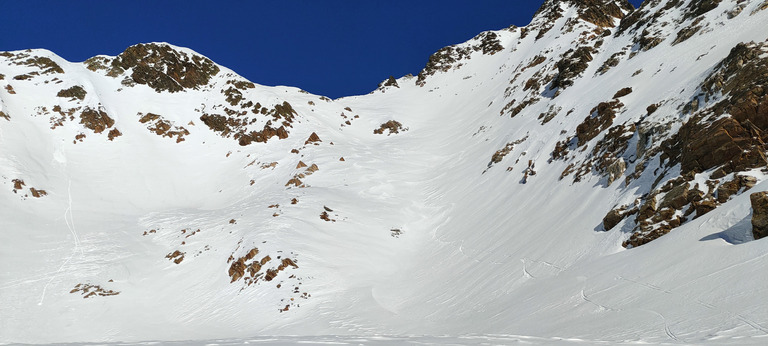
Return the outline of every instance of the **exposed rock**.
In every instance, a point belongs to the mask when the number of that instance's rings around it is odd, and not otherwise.
[[[622,176],[626,170],[626,164],[624,160],[620,158],[610,165],[608,166],[607,170],[608,176],[608,180],[607,182],[609,186],[615,181]]]
[[[23,180],[19,179],[14,179],[12,180],[14,193],[19,190],[22,190],[24,185],[26,185]]]
[[[717,200],[719,203],[723,203],[727,202],[730,198],[738,193],[743,189],[748,190],[754,186],[757,181],[755,177],[742,175],[738,175],[732,180],[724,183],[717,188]]]
[[[111,63],[112,69],[120,71],[132,70],[131,78],[135,83],[147,85],[159,92],[163,91],[176,92],[186,89],[194,89],[208,84],[211,77],[219,73],[219,67],[209,59],[195,54],[189,54],[176,50],[167,44],[138,44],[130,47],[116,57]]]
[[[47,192],[44,190],[40,190],[36,189],[33,187],[30,188],[30,192],[34,198],[40,198],[47,195]]]
[[[426,82],[426,78],[438,72],[446,72],[461,65],[460,61],[470,59],[471,53],[481,51],[483,54],[492,55],[504,49],[497,34],[489,31],[481,33],[470,41],[472,43],[461,45],[454,45],[442,48],[430,56],[426,65],[419,73],[417,77],[416,84],[423,87]]]
[[[678,31],[677,35],[675,39],[671,44],[673,46],[680,43],[685,41],[701,30],[702,26],[698,24],[703,20],[703,17],[700,17],[688,26]]]
[[[702,172],[714,168],[721,167],[725,174],[736,171],[742,171],[750,168],[761,167],[768,165],[768,160],[765,155],[761,138],[762,132],[747,122],[747,129],[733,118],[722,118],[710,124],[698,121],[694,118],[683,126],[678,133],[682,148],[680,155],[681,173],[685,174],[689,172]]]
[[[753,235],[756,240],[768,236],[768,192],[766,191],[751,193],[750,198],[753,212],[751,221],[753,229]]]
[[[110,130],[108,134],[108,140],[112,141],[117,137],[121,136],[123,134],[116,128],[114,128]]]
[[[314,132],[313,132],[305,142],[305,145],[312,143],[316,145],[320,142],[322,142],[322,141],[318,135]]]
[[[765,0],[765,1],[753,10],[750,14],[751,15],[753,15],[763,10],[768,9],[768,0]]]
[[[79,283],[69,292],[73,294],[79,292],[80,292],[84,299],[93,297],[98,296],[112,296],[117,295],[121,292],[105,289],[98,285],[89,284],[85,284]],[[114,282],[113,280],[109,280],[109,282]]]
[[[525,137],[506,144],[505,147],[495,152],[492,156],[490,161],[487,166],[489,168],[494,164],[501,162],[505,156],[509,154],[513,150],[515,146],[520,144],[527,140],[528,136],[526,135]]]
[[[231,278],[231,283],[235,282],[244,276],[246,269],[251,266],[245,263],[255,258],[255,256],[259,254],[259,248],[253,248],[244,256],[239,258],[232,263],[228,271],[228,273]],[[257,261],[252,263],[258,263],[260,268],[262,264]],[[251,278],[255,277],[255,272],[251,274]],[[257,272],[259,270],[254,270]]]
[[[16,65],[34,67],[38,68],[39,72],[32,72],[35,74],[63,74],[64,70],[58,64],[48,57],[36,56],[30,55],[26,53],[19,53],[11,58],[12,62]],[[29,78],[22,78],[17,80],[22,80],[31,78],[31,75],[25,75]],[[15,79],[20,76],[16,76]]]
[[[297,177],[294,177],[287,182],[285,186],[288,187],[292,186],[297,187],[303,187],[304,185],[302,181]]]
[[[572,2],[580,6],[579,13],[579,18],[586,21],[601,27],[614,27],[614,21],[617,19],[622,19],[624,16],[624,12],[630,12],[634,10],[634,7],[626,0],[615,1],[595,0],[581,0]]]
[[[614,228],[619,223],[624,219],[623,210],[621,209],[614,209],[609,211],[603,219],[602,222],[605,231],[608,231]]]
[[[172,138],[176,137],[176,142],[179,143],[186,139],[183,137],[190,134],[188,130],[182,126],[177,126],[165,119],[160,115],[152,113],[142,114],[144,113],[138,113],[139,118],[139,122],[147,124],[147,129],[152,132],[160,136],[165,137]]]
[[[402,131],[407,131],[407,128],[403,128],[402,124],[399,121],[391,120],[381,124],[379,128],[373,131],[374,134],[383,134],[385,130],[388,131],[387,135],[396,134]]]
[[[180,264],[183,260],[185,255],[185,253],[178,250],[175,250],[174,252],[167,255],[164,257],[172,261],[176,264]]]
[[[688,190],[691,184],[686,183],[676,186],[667,192],[660,204],[660,208],[671,208],[677,210],[682,209],[685,205],[689,203]]]
[[[631,87],[628,87],[621,89],[618,91],[616,93],[613,97],[615,99],[617,99],[632,93],[633,89]]]
[[[379,89],[383,89],[385,87],[394,87],[399,88],[399,86],[396,79],[392,76],[391,75],[388,79],[380,83],[379,83],[378,87]]]
[[[637,220],[642,220],[647,219],[654,215],[657,210],[657,204],[655,196],[649,196],[646,201],[640,208],[637,216]]]
[[[571,49],[564,53],[562,58],[556,65],[558,73],[551,83],[551,89],[566,88],[573,85],[573,80],[577,78],[582,72],[588,68],[589,64],[593,59],[592,53],[595,53],[594,47],[584,46],[576,49],[575,50]]]
[[[578,146],[582,146],[595,137],[601,132],[610,127],[616,115],[616,110],[624,105],[615,100],[610,102],[603,102],[591,110],[590,114],[581,124],[577,126],[576,133],[578,140]]]
[[[696,1],[690,1],[686,9],[687,11],[685,14],[684,19],[694,18],[702,15],[718,7],[722,0],[700,0]]]
[[[715,209],[718,205],[717,201],[710,197],[711,198],[706,198],[698,202],[694,202],[692,205],[696,212],[695,219],[702,216]]]
[[[627,53],[623,52],[625,51],[621,51],[611,55],[611,57],[605,61],[601,67],[596,71],[596,73],[601,75],[606,73],[607,72],[613,67],[617,66],[620,62],[619,58]]]
[[[75,99],[84,100],[84,99],[86,95],[86,91],[80,86],[78,84],[67,89],[64,89],[58,92],[56,96],[58,97]]]
[[[91,129],[95,133],[100,133],[114,125],[114,120],[108,116],[106,112],[101,107],[98,109],[93,109],[86,106],[80,115],[80,123],[84,125],[85,127]]]
[[[265,143],[271,138],[276,136],[280,139],[288,138],[289,135],[287,127],[291,127],[295,115],[297,114],[290,104],[284,101],[282,104],[277,104],[270,110],[257,103],[251,111],[255,114],[272,116],[272,120],[268,120],[260,131],[249,130],[248,126],[256,121],[256,119],[247,117],[247,111],[237,111],[227,108],[224,109],[228,116],[214,114],[204,113],[200,118],[203,123],[215,132],[219,132],[222,137],[233,137],[242,146],[246,146],[254,142],[259,143]],[[272,121],[280,122],[281,126],[277,128],[272,126]]]

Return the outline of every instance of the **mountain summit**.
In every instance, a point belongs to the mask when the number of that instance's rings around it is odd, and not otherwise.
[[[653,343],[676,342],[699,344],[760,343],[768,332],[764,262],[768,229],[768,32],[768,2],[761,0],[649,0],[636,10],[625,1],[546,1],[528,26],[483,32],[466,42],[446,47],[428,57],[419,75],[387,79],[369,94],[333,100],[295,88],[261,86],[191,50],[166,43],[136,44],[117,56],[98,56],[76,64],[45,50],[0,52],[0,305],[0,343],[124,342],[211,340],[265,341],[253,335],[277,335],[277,342],[506,342]]]
[[[576,9],[578,14],[578,18],[598,26],[605,27],[611,27],[615,26],[615,21],[621,19],[628,13],[633,11],[635,7],[626,0],[547,0],[537,11],[534,16],[534,20],[541,17],[551,20],[559,18],[564,10],[571,8]]]

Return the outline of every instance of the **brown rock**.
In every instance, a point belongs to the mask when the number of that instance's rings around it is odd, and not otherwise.
[[[728,201],[730,197],[734,195],[738,192],[740,188],[738,180],[736,179],[724,183],[717,188],[717,201],[720,203],[724,203]]]
[[[608,231],[614,228],[618,223],[622,221],[624,217],[620,209],[615,209],[608,212],[602,221],[605,231]]]
[[[616,99],[620,98],[629,94],[633,91],[631,87],[627,87],[618,91],[613,97],[615,99]]]
[[[637,220],[642,220],[650,218],[656,212],[657,208],[656,197],[651,195],[646,202],[646,203],[641,206],[638,213]]]
[[[115,140],[113,139],[120,136],[123,134],[116,128],[111,129],[108,134],[108,139],[111,141]]]
[[[718,205],[717,201],[710,197],[702,200],[698,202],[693,202],[693,206],[696,212],[695,218],[702,216],[715,209]]]
[[[107,115],[103,108],[95,109],[90,108],[86,107],[80,115],[80,123],[91,130],[96,133],[100,133],[114,125],[114,120]]]
[[[25,184],[23,180],[17,179],[13,179],[12,181],[14,185],[14,190],[21,190]]]
[[[186,89],[195,89],[200,86],[208,84],[210,78],[219,72],[218,66],[210,60],[201,56],[188,54],[174,49],[168,45],[151,43],[131,46],[113,60],[111,64],[112,69],[111,74],[118,74],[130,69],[132,73],[131,78],[133,82],[147,85],[159,92],[163,91],[176,92]]]
[[[616,115],[616,110],[624,105],[615,100],[609,103],[607,102],[603,102],[591,110],[590,114],[582,123],[577,126],[576,132],[578,139],[578,146],[582,146],[602,132],[611,126]]]
[[[313,173],[319,170],[319,167],[315,164],[313,163],[312,165],[308,167],[305,171],[309,174]]]
[[[760,130],[746,123],[747,129],[732,118],[721,118],[710,125],[695,119],[690,121],[683,126],[679,133],[682,142],[681,161],[681,169],[683,173],[692,172],[701,172],[720,166],[725,174],[735,171],[739,171],[768,165],[768,160],[764,153]]]
[[[293,186],[298,187],[302,185],[303,183],[300,179],[296,178],[293,178],[287,182],[285,186]]]
[[[44,190],[38,190],[34,188],[30,188],[30,191],[33,197],[38,198],[42,197],[47,195],[47,192]]]
[[[753,228],[753,235],[756,240],[768,236],[768,192],[766,191],[751,193],[750,197],[753,213],[751,221]]]
[[[624,160],[620,158],[610,165],[609,165],[607,169],[608,177],[608,185],[610,185],[624,174],[626,170],[626,164]]]
[[[305,145],[312,143],[315,143],[322,142],[322,141],[319,137],[314,131],[310,136],[305,142]]]
[[[287,131],[284,126],[282,126],[277,129],[276,134],[279,139],[284,139],[288,138],[289,135]]]
[[[678,210],[682,209],[689,202],[688,189],[691,184],[685,183],[673,188],[665,195],[660,205],[660,208],[672,208]]]

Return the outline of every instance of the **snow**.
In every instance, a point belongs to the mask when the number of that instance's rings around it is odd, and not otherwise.
[[[398,78],[399,88],[329,102],[294,88],[256,86],[243,96],[266,106],[288,101],[299,115],[287,139],[241,146],[233,139],[220,137],[200,121],[201,110],[220,109],[226,102],[221,90],[237,74],[223,67],[208,87],[176,93],[158,93],[146,86],[124,87],[120,81],[38,49],[31,54],[50,57],[65,69],[61,85],[42,75],[23,82],[11,78],[33,69],[0,60],[1,85],[13,85],[16,95],[0,89],[1,108],[12,120],[0,119],[0,259],[0,343],[159,342],[185,344],[365,344],[440,343],[452,344],[518,343],[635,344],[639,343],[752,344],[768,343],[768,309],[766,303],[765,240],[751,241],[749,193],[743,193],[713,211],[648,244],[627,251],[620,244],[630,236],[621,226],[603,233],[601,219],[613,206],[629,203],[648,191],[655,177],[645,175],[629,186],[589,174],[581,183],[559,178],[567,162],[547,162],[562,130],[571,135],[596,104],[610,100],[619,88],[633,87],[613,124],[638,121],[649,104],[662,102],[659,110],[644,121],[669,122],[675,131],[682,124],[677,107],[692,99],[696,87],[737,42],[764,41],[767,10],[725,22],[723,27],[671,47],[671,37],[652,50],[622,61],[604,75],[594,75],[604,60],[632,42],[630,36],[608,37],[583,76],[553,100],[544,98],[514,118],[498,114],[509,100],[526,96],[521,88],[505,99],[504,92],[515,75],[522,84],[539,69],[515,70],[543,52],[557,61],[579,34],[559,32],[571,10],[539,41],[535,32],[520,40],[520,30],[498,32],[506,50],[490,56],[475,52],[460,68],[434,74],[422,88],[411,78]],[[55,97],[58,90],[80,84],[88,93],[80,105],[103,106],[124,135],[112,141],[72,120],[52,130],[48,116],[38,114],[40,106],[69,108],[77,102]],[[240,257],[256,246],[262,255],[293,257],[299,268],[288,268],[273,280],[245,286],[242,280],[230,284],[228,256]],[[155,113],[191,132],[182,143],[156,135],[138,121],[137,113]],[[116,296],[85,298],[69,291],[82,282],[121,292]],[[295,168],[300,160],[320,169],[303,180],[307,188],[287,188],[284,183],[303,170]],[[13,178],[50,193],[39,199],[13,192]],[[398,120],[409,130],[390,136],[371,133],[387,120]],[[494,152],[526,136],[500,163],[487,167]],[[545,126],[537,116],[555,104],[563,109]],[[177,249],[187,254],[179,265],[164,257]],[[535,163],[537,174],[520,183],[529,160]],[[768,190],[763,172],[753,171],[760,183],[750,191]],[[303,144],[313,131],[323,139],[319,146]],[[360,116],[345,127],[341,113]],[[335,223],[319,219],[326,206]],[[80,132],[88,134],[82,143],[71,141]],[[265,126],[266,116],[252,125],[253,130]],[[704,173],[695,177],[702,187],[709,175]]]

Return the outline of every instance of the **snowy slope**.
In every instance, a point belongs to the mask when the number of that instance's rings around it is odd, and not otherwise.
[[[293,88],[258,86],[188,49],[160,43],[133,46],[117,57],[101,56],[73,64],[45,50],[0,53],[0,289],[0,342],[31,343],[233,339],[267,335],[300,335],[316,341],[356,342],[345,335],[359,335],[369,341],[474,343],[496,334],[497,342],[764,343],[768,337],[768,309],[766,305],[765,239],[752,241],[749,192],[768,190],[759,145],[724,163],[698,154],[696,148],[730,143],[696,142],[723,120],[740,117],[741,84],[760,95],[765,78],[743,79],[736,64],[760,71],[768,60],[768,10],[764,1],[648,1],[634,12],[622,1],[547,0],[529,26],[489,32],[434,54],[421,74],[387,81],[371,94],[332,100]],[[747,179],[755,186],[725,196],[719,188]],[[606,227],[602,219],[614,209],[620,217],[615,227]],[[673,198],[681,190],[701,198]]]

